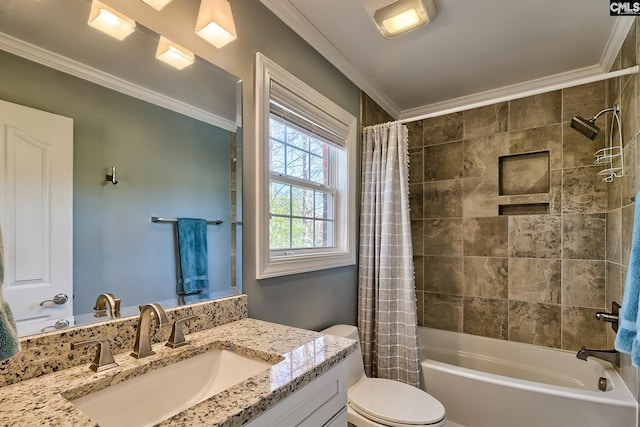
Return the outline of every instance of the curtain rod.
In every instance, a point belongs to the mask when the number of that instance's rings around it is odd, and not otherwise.
[[[394,124],[395,124],[401,123],[400,124],[405,123],[399,120],[395,121],[390,121],[383,123],[374,125],[370,125],[363,127],[363,130],[366,130],[371,128],[384,127],[388,127]]]
[[[428,113],[413,117],[398,120],[401,124],[454,113],[475,108],[486,106],[515,99],[522,98],[561,89],[613,78],[638,73],[640,69],[638,65],[628,68],[611,72],[598,74],[592,76],[584,77],[543,87],[522,92],[464,105],[443,110],[436,112]]]

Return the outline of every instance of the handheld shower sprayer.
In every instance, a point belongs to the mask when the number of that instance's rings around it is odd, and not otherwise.
[[[586,119],[580,116],[574,116],[571,120],[570,127],[583,135],[591,140],[594,140],[599,132],[599,127],[595,123],[598,118],[602,115],[609,112],[619,113],[619,106],[616,104],[615,106],[608,108],[602,110],[590,119]]]

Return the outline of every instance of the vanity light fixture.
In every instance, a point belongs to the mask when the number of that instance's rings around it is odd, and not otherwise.
[[[201,0],[195,30],[196,34],[210,43],[217,48],[221,48],[237,38],[231,7],[228,0]]]
[[[382,8],[375,11],[372,16],[378,28],[385,38],[392,38],[427,24],[435,18],[437,11],[434,0],[398,0]]]
[[[88,25],[93,27],[121,41],[123,40],[135,31],[136,24],[134,20],[97,0],[93,0],[88,21]]]
[[[140,0],[142,1],[151,7],[158,11],[162,10],[165,6],[171,2],[173,0]]]
[[[180,70],[194,63],[195,57],[193,53],[163,36],[160,37],[156,54],[156,58]]]

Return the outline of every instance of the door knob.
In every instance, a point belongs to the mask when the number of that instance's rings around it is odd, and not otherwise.
[[[46,327],[41,330],[41,332],[44,332],[49,329],[54,329],[58,330],[67,328],[70,326],[70,322],[66,319],[61,319],[57,321],[56,321],[54,325]]]
[[[42,301],[39,305],[42,307],[45,303],[49,303],[50,302],[59,305],[65,304],[68,300],[68,296],[67,295],[63,293],[59,293],[54,296],[53,299],[49,300]]]

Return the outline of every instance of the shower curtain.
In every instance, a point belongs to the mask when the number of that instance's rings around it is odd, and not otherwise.
[[[419,358],[417,341],[416,296],[415,292],[409,207],[407,142],[409,132],[405,125],[395,122],[365,128],[363,137],[362,170],[362,190],[359,267],[358,325],[364,361],[365,371],[368,376],[398,380],[417,387],[419,383]]]

